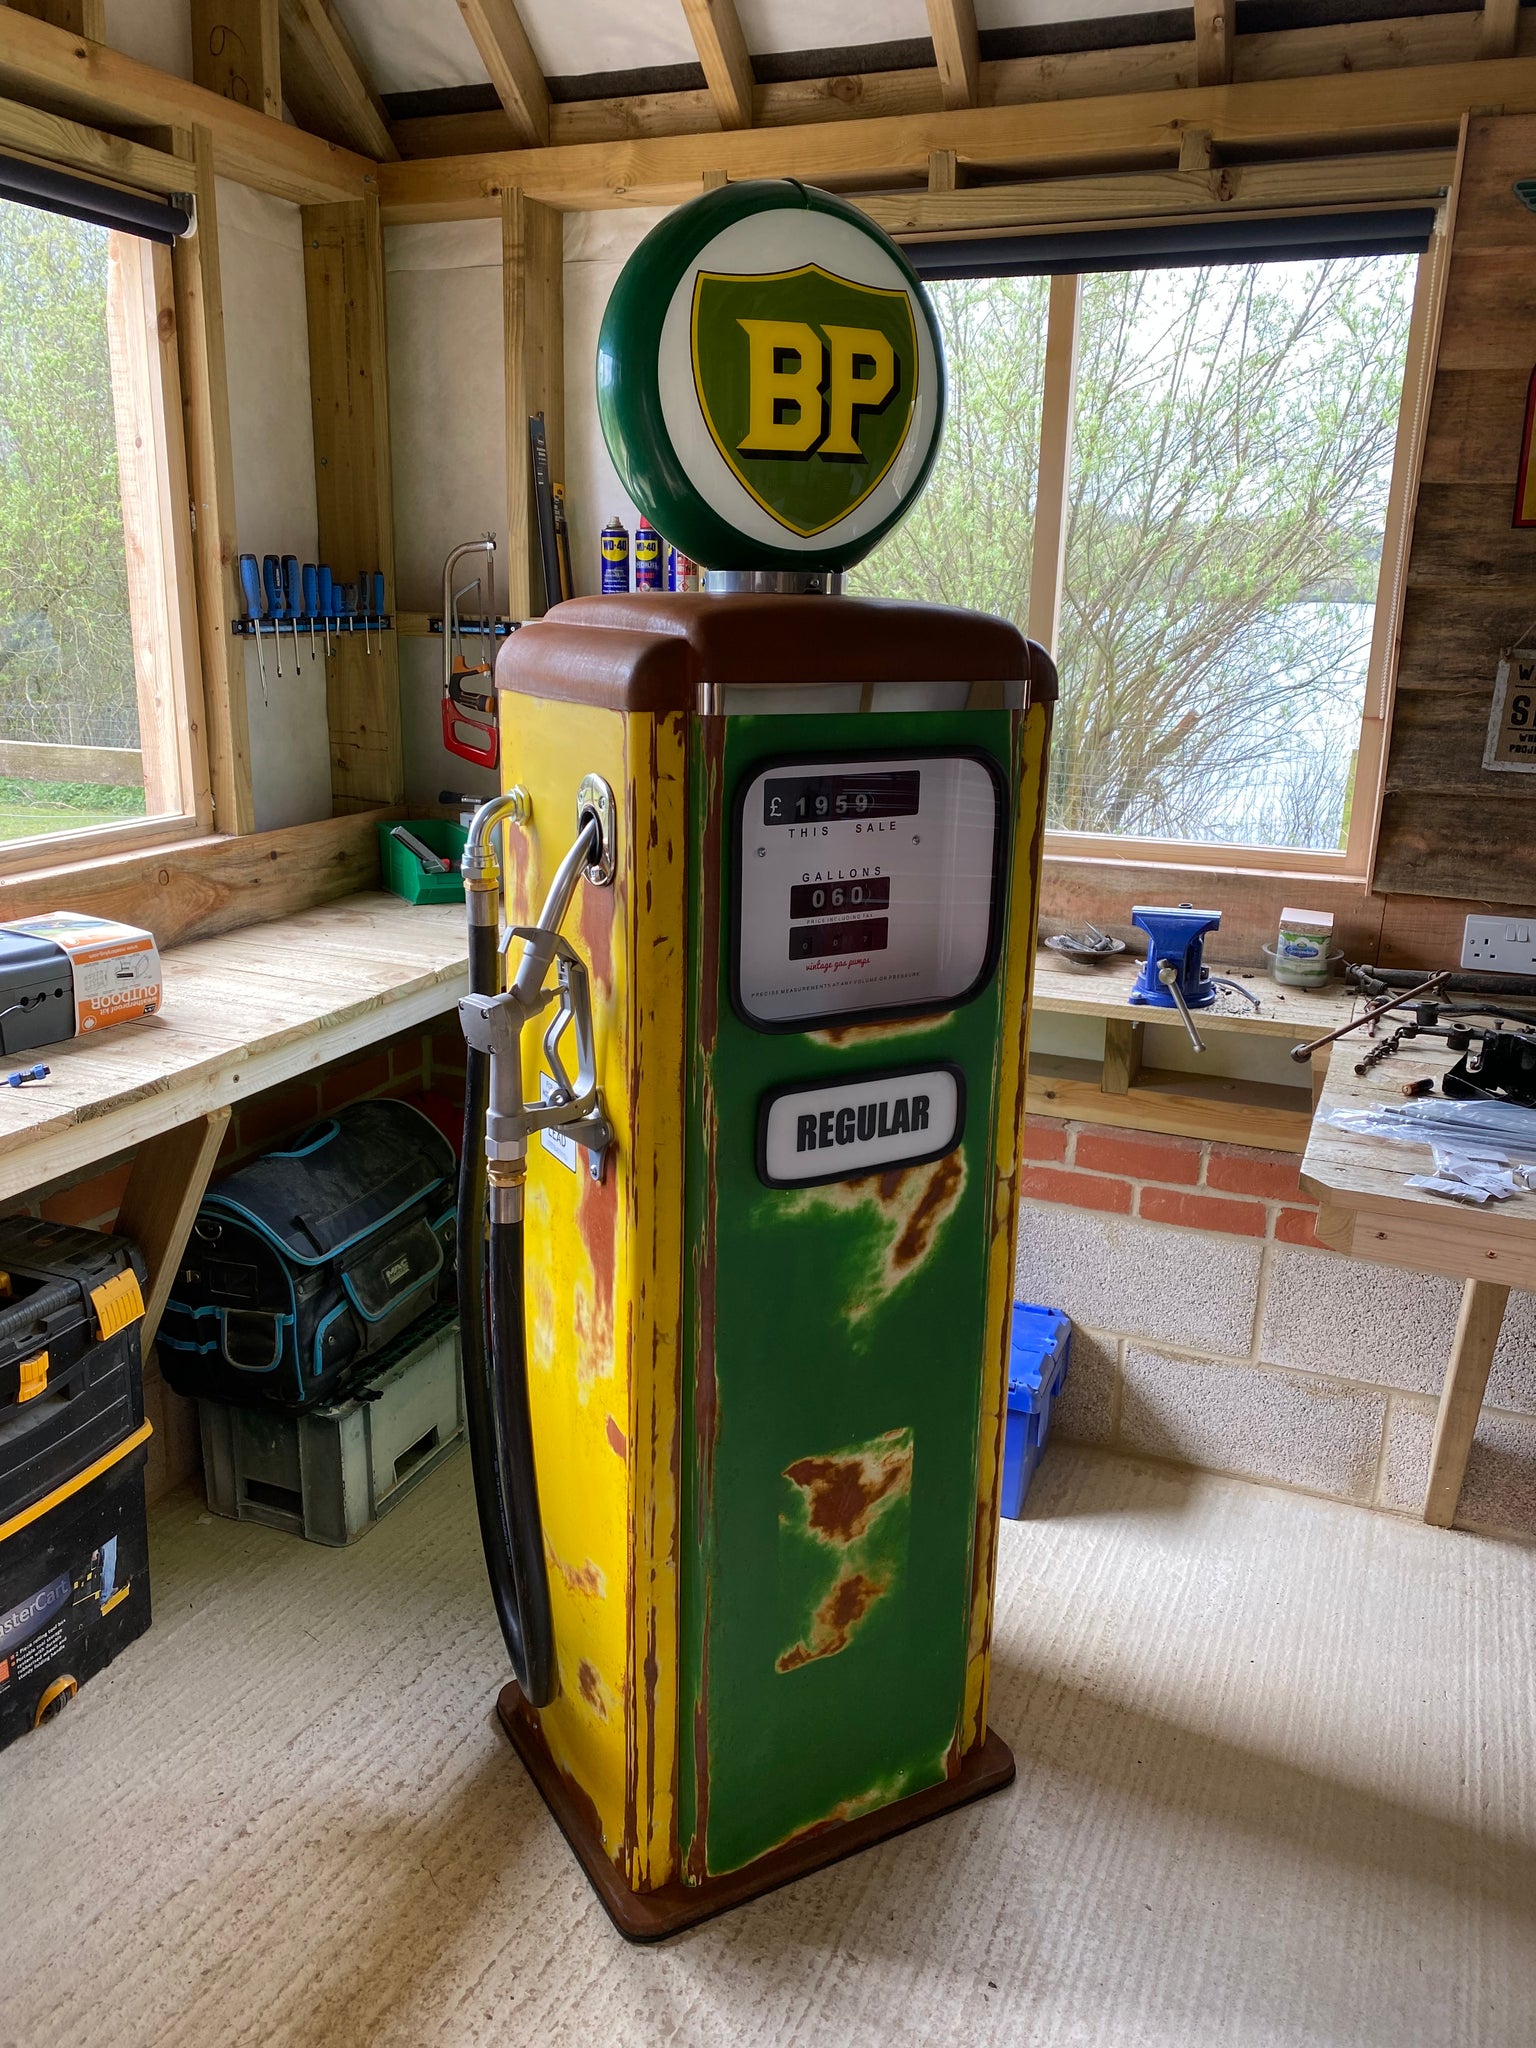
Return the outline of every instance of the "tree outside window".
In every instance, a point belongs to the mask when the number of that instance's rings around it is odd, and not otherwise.
[[[1244,846],[1339,850],[1346,838],[1418,258],[1386,256],[1087,275],[1083,281],[1058,661],[1062,690],[1054,740],[1047,823],[1058,831]],[[901,528],[849,579],[862,592],[974,606],[1026,625],[1044,381],[1047,283],[1042,279],[972,280],[932,287],[946,341],[952,411],[931,485]]]

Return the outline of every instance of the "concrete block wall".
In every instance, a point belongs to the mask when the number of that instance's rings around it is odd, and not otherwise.
[[[317,1069],[312,1076],[255,1095],[234,1107],[214,1178],[349,1103],[374,1096],[435,1096],[450,1108],[463,1108],[464,1042],[451,1021],[434,1032],[411,1031],[349,1059]],[[201,1449],[195,1404],[173,1393],[163,1382],[153,1349],[144,1364],[145,1413],[153,1425],[145,1487],[151,1502],[201,1474]],[[112,1230],[133,1163],[131,1154],[37,1190],[25,1199],[3,1204],[3,1214],[26,1212],[52,1221]]]
[[[1436,1404],[1456,1321],[1459,1283],[1342,1256],[1318,1244],[1293,1156],[1098,1125],[1031,1119],[1026,1133],[1016,1277],[1018,1298],[1065,1310],[1075,1321],[1072,1372],[1051,1427],[1063,1437],[1301,1489],[1389,1512],[1417,1514],[1422,1505]],[[1536,1295],[1512,1293],[1462,1496],[1458,1525],[1504,1534],[1536,1535]]]

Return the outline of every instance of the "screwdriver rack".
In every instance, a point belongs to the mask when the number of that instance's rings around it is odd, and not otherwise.
[[[231,629],[236,637],[271,638],[280,633],[289,639],[296,633],[306,641],[312,628],[317,643],[328,631],[333,637],[344,634],[361,635],[366,632],[376,634],[395,630],[391,614],[344,615],[302,614],[292,617],[285,615],[277,619],[238,617],[231,622]]]

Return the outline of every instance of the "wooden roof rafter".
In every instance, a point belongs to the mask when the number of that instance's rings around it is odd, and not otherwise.
[[[520,147],[540,147],[550,142],[550,95],[539,62],[513,0],[458,0],[459,8]]]
[[[397,159],[400,153],[391,134],[387,115],[365,72],[352,39],[328,0],[280,0],[283,94],[303,127],[379,160]]]
[[[739,130],[753,126],[755,82],[753,69],[734,0],[682,0],[683,10],[722,130]]]
[[[974,0],[927,0],[927,10],[944,107],[957,108],[978,105],[980,96],[980,54]]]

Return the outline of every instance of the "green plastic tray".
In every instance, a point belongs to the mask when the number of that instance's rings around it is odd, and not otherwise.
[[[458,864],[467,839],[467,830],[455,822],[439,819],[394,821],[378,826],[382,886],[412,903],[443,903],[463,901],[463,883]],[[426,874],[415,856],[390,836],[394,822],[402,822],[411,833],[452,864],[447,874]]]

